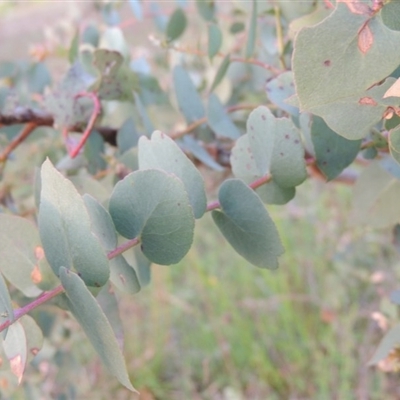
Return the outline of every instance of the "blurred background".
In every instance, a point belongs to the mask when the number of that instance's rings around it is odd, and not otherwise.
[[[399,254],[391,232],[349,227],[352,191],[351,185],[310,180],[298,188],[298,196],[287,205],[268,207],[280,233],[286,251],[280,260],[280,268],[275,271],[265,271],[251,266],[233,251],[215,228],[209,214],[197,223],[195,245],[178,266],[152,266],[152,282],[134,297],[120,297],[120,311],[125,335],[124,350],[131,379],[142,400],[160,399],[164,400],[205,399],[219,400],[342,399],[400,399],[400,391],[397,358],[375,369],[366,365],[382,335],[397,321],[397,309],[389,300],[389,293],[399,287]],[[0,61],[45,60],[55,81],[68,69],[67,54],[76,30],[93,23],[102,25],[107,18],[118,18],[99,9],[100,1],[0,1]],[[133,395],[123,388],[105,370],[76,322],[61,312],[56,323],[48,326],[46,343],[41,355],[28,369],[20,388],[7,396],[13,399],[131,399]],[[155,59],[160,51],[149,39],[155,28],[150,16],[136,21],[128,4],[121,4],[117,24],[124,32],[132,58]],[[158,0],[159,12],[167,18],[176,3]],[[215,175],[209,174],[209,187],[215,185]],[[188,15],[193,4],[188,1]]]

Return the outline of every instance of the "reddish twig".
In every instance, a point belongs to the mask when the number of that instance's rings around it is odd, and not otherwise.
[[[75,158],[79,153],[86,142],[89,136],[93,129],[96,120],[101,111],[101,106],[100,101],[95,93],[91,92],[82,92],[75,95],[75,99],[82,97],[86,97],[90,98],[93,102],[93,111],[89,121],[77,146],[70,150],[69,148],[68,152],[71,158]],[[68,140],[68,128],[63,128],[62,132],[63,136],[66,141]],[[69,146],[68,141],[66,144],[68,148]]]
[[[27,123],[22,130],[6,147],[0,155],[0,162],[5,162],[12,151],[21,143],[36,129],[38,125],[35,123],[30,122],[32,123]]]

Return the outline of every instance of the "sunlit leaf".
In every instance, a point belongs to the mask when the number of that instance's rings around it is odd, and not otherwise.
[[[109,278],[109,269],[107,256],[98,239],[91,231],[91,222],[86,208],[82,199],[71,182],[62,176],[47,159],[42,165],[41,176],[42,188],[41,192],[39,216],[39,231],[46,257],[54,272],[57,276],[61,266],[73,268],[77,271],[88,286],[103,286]]]
[[[164,171],[175,175],[182,180],[189,197],[190,202],[193,208],[194,216],[199,219],[204,213],[206,209],[206,197],[203,179],[198,170],[171,138],[159,131],[155,131],[152,135],[150,140],[145,137],[139,138],[139,167],[141,170],[152,169],[160,169]]]

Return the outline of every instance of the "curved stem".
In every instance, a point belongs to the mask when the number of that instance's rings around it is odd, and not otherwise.
[[[75,99],[82,97],[86,97],[90,98],[93,102],[93,111],[83,134],[78,144],[75,148],[70,151],[68,151],[71,158],[75,158],[77,156],[84,145],[93,129],[96,120],[101,111],[101,106],[100,101],[96,94],[92,92],[81,92],[75,95]],[[64,129],[63,132],[63,136],[66,137],[68,133],[68,131]]]

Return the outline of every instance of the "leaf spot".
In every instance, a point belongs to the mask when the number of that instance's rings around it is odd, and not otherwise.
[[[328,67],[329,66],[331,65],[331,60],[327,59],[329,60],[325,60],[323,63],[324,65]]]
[[[266,117],[263,113],[261,116],[262,120],[264,120],[265,122],[266,118]]]
[[[373,99],[370,97],[362,97],[364,98],[360,98],[358,103],[361,105],[367,105],[376,106],[377,104],[377,102]]]

